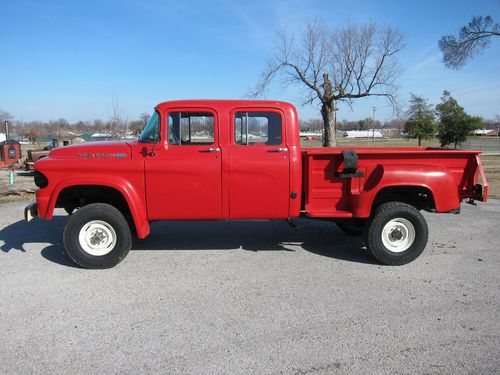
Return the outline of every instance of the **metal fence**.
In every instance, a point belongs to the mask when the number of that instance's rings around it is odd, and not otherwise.
[[[462,144],[459,148],[469,150],[482,150],[486,154],[500,154],[500,137],[469,137],[467,141]]]

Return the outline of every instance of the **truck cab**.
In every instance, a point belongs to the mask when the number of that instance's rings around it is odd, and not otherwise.
[[[294,191],[295,200],[300,203],[300,146],[298,137],[297,116],[294,107],[287,103],[262,101],[192,101],[187,102],[169,102],[158,105],[134,149],[137,154],[144,155],[147,204],[147,215],[150,220],[181,219],[244,219],[248,218],[269,219],[286,218],[299,215],[300,206],[289,197]]]

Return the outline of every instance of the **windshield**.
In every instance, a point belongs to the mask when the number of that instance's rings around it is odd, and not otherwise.
[[[149,119],[146,125],[139,138],[139,142],[152,143],[156,143],[160,139],[159,116],[158,112],[155,111]]]

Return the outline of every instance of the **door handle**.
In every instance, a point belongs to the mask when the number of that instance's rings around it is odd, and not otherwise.
[[[288,150],[289,149],[285,147],[282,147],[280,148],[269,149],[268,153],[269,152],[287,152]]]
[[[209,148],[201,149],[200,152],[219,152],[222,150],[218,147],[211,147]]]

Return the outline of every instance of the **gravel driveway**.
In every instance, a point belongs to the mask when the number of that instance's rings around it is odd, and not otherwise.
[[[24,203],[9,203],[0,206],[0,374],[148,373],[225,374],[425,374],[499,374],[500,367],[500,201],[493,200],[475,207],[464,204],[461,215],[426,214],[430,228],[430,242],[423,255],[413,263],[400,267],[381,266],[372,260],[359,239],[343,235],[333,223],[297,219],[298,233],[283,222],[167,222],[153,224],[150,238],[134,241],[133,249],[123,263],[111,270],[93,271],[76,268],[62,251],[61,239],[66,218],[61,211],[51,222],[38,220],[28,224],[21,221]]]

